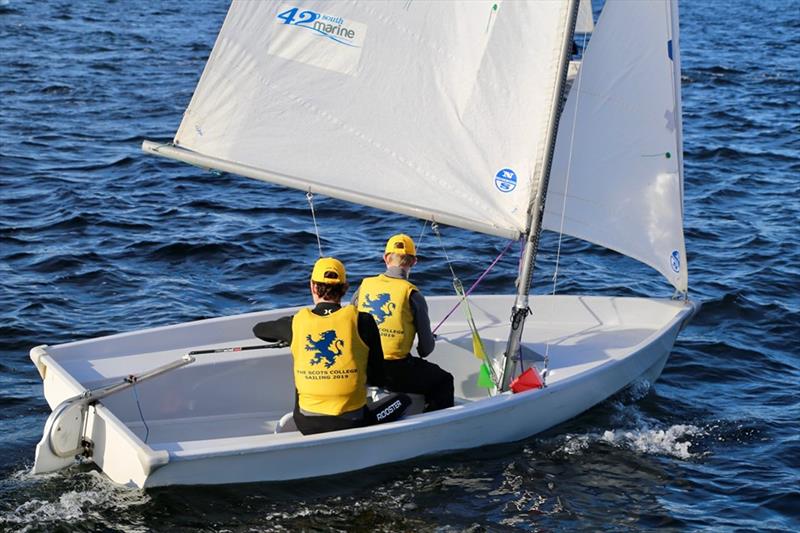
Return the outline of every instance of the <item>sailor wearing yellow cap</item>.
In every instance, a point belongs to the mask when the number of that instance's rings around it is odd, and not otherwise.
[[[371,314],[359,312],[353,305],[340,306],[340,302],[348,288],[344,265],[337,259],[328,257],[317,260],[311,275],[310,288],[315,308],[303,308],[293,316],[257,324],[252,330],[258,338],[270,341],[281,340],[291,344],[296,399],[293,417],[298,428],[304,435],[351,428],[395,420],[400,417],[411,402],[406,395],[395,395],[366,408],[366,385],[384,386],[383,357],[378,329]]]
[[[452,375],[435,364],[424,360],[435,348],[435,338],[431,331],[427,303],[418,288],[408,280],[411,269],[417,262],[416,248],[412,239],[406,234],[396,234],[388,240],[384,253],[386,271],[382,274],[364,279],[352,301],[360,311],[372,314],[378,326],[384,355],[384,368],[388,390],[424,394],[426,403],[425,411],[431,411],[453,406],[454,387]],[[415,337],[417,338],[417,352],[420,357],[412,357],[410,353]]]

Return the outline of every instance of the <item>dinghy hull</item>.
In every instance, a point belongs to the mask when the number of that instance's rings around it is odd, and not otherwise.
[[[287,349],[269,349],[213,355],[156,377],[87,406],[83,437],[91,460],[114,481],[127,486],[150,487],[179,484],[213,484],[300,479],[336,474],[428,455],[524,439],[574,417],[641,378],[653,382],[662,371],[678,333],[695,310],[693,303],[646,299],[566,296],[534,297],[534,307],[543,318],[534,318],[527,326],[522,346],[537,353],[550,349],[548,387],[515,394],[505,393],[492,396],[474,385],[480,363],[471,355],[468,329],[463,321],[447,321],[431,360],[455,374],[457,406],[442,411],[411,416],[392,424],[307,436],[294,431],[276,433],[277,420],[292,408],[291,361]],[[235,344],[259,344],[248,330],[258,321],[294,310],[278,310],[184,324],[33,350],[31,355],[44,377],[45,397],[54,409],[62,402],[98,385],[166,363],[191,350]],[[512,296],[476,296],[472,302],[473,312],[489,353],[501,351],[508,327],[504,322]],[[444,316],[457,299],[436,296],[429,301],[433,319]],[[44,455],[51,449],[47,430],[39,447],[43,450],[39,471],[47,471]]]

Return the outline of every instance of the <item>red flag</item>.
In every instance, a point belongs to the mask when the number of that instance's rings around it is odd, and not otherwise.
[[[543,388],[543,382],[537,370],[533,367],[532,367],[525,371],[513,381],[512,380],[511,387],[513,393],[517,393],[532,389],[538,389]]]

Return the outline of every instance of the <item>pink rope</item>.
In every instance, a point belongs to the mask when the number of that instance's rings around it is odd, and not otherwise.
[[[493,268],[515,241],[511,240],[504,249],[472,285],[469,289],[459,301],[447,314],[432,331],[434,334],[442,325],[455,311],[461,304],[465,298],[469,296],[472,292]]]

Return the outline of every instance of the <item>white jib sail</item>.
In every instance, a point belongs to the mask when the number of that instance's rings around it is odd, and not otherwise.
[[[560,53],[567,33],[568,1],[525,2],[481,1],[447,2],[371,1],[358,2],[296,1],[234,1],[174,141],[176,145],[203,155],[281,176],[279,183],[488,233],[513,237],[526,230],[526,218],[533,182],[541,171],[548,115],[552,107]]]
[[[575,33],[592,33],[594,29],[594,24],[591,0],[580,0],[575,29]]]
[[[662,274],[679,290],[687,291],[687,275],[682,216],[682,161],[679,52],[677,28],[677,3],[669,1],[609,1],[604,7],[586,51],[578,77],[573,83],[560,123],[543,224],[546,229],[571,235],[617,251],[653,267]]]

